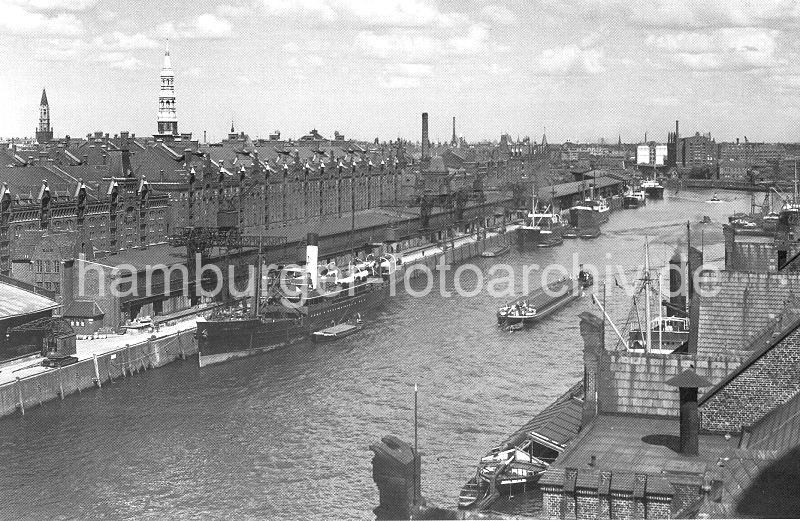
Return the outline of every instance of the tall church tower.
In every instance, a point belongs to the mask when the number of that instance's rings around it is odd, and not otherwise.
[[[43,89],[40,104],[40,114],[38,127],[35,133],[37,143],[45,143],[53,140],[53,131],[50,125],[50,119],[49,106],[45,89]]]
[[[167,45],[160,77],[159,109],[158,112],[158,131],[155,138],[172,139],[178,136],[178,126],[175,103],[174,80],[174,74],[171,64],[170,54],[168,45]]]

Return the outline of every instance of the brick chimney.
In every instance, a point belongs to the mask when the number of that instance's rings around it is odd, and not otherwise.
[[[688,369],[666,381],[667,385],[679,388],[680,398],[680,453],[687,455],[698,455],[699,449],[699,428],[700,424],[698,410],[698,389],[711,386],[711,382],[696,374],[692,369]]]
[[[583,312],[580,316],[580,331],[584,341],[584,403],[582,421],[582,425],[587,425],[597,414],[599,407],[597,382],[598,364],[604,348],[603,343],[603,320],[591,313]]]
[[[422,154],[422,160],[426,160],[430,158],[429,143],[428,118],[428,113],[424,112],[422,115]]]

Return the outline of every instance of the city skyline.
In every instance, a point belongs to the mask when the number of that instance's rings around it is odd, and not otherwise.
[[[297,138],[315,127],[328,138],[337,130],[357,139],[417,138],[419,112],[430,112],[432,141],[450,141],[452,116],[457,117],[458,133],[470,140],[496,139],[503,132],[539,140],[545,128],[551,142],[608,140],[638,143],[647,131],[650,138],[663,141],[677,118],[685,135],[709,131],[720,141],[746,136],[752,141],[798,141],[795,130],[800,124],[798,47],[790,38],[800,19],[800,9],[792,2],[738,2],[700,6],[690,2],[626,3],[615,0],[594,0],[588,4],[551,0],[534,3],[513,0],[454,2],[425,0],[366,2],[355,0],[233,0],[225,2],[112,4],[102,0],[0,0],[0,41],[6,50],[0,57],[5,73],[0,90],[6,109],[0,134],[5,137],[33,136],[42,88],[47,88],[56,135],[82,136],[96,129],[114,133],[124,129],[143,135],[155,134],[160,70],[167,39],[173,59],[178,116],[182,131],[217,141],[226,135],[232,118],[237,129],[262,139],[278,128],[284,136]]]

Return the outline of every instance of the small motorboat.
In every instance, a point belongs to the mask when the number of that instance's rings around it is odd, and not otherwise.
[[[363,324],[359,315],[355,320],[331,326],[327,328],[317,331],[312,334],[312,340],[317,343],[332,342],[351,335],[363,329]]]
[[[717,203],[721,203],[725,202],[718,197],[716,193],[710,198],[712,199],[705,201],[708,203],[712,204]]]
[[[487,258],[491,258],[498,257],[504,255],[510,251],[509,245],[505,244],[485,251],[481,253],[481,257]]]
[[[701,219],[700,224],[711,224],[712,222],[711,218],[708,216],[703,216],[702,221]]]

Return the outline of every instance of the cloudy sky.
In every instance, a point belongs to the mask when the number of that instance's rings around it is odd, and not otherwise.
[[[610,139],[639,140],[647,130],[650,138],[663,139],[679,118],[682,134],[709,131],[722,140],[746,135],[751,140],[800,141],[800,0],[729,0],[717,2],[678,0],[179,0],[114,2],[107,0],[0,0],[0,98],[3,106],[0,137],[31,135],[36,123],[42,86],[47,88],[56,135],[83,135],[95,129],[113,133],[126,129],[143,135],[155,132],[159,75],[165,43],[168,38],[176,76],[177,107],[181,130],[220,139],[234,117],[237,129],[262,138],[275,129],[296,137],[315,127],[326,136],[337,130],[362,139],[404,137],[419,139],[419,112],[430,112],[432,139],[448,140],[452,115],[458,118],[458,132],[469,139],[496,138],[503,132],[540,139],[545,127],[550,141]]]

